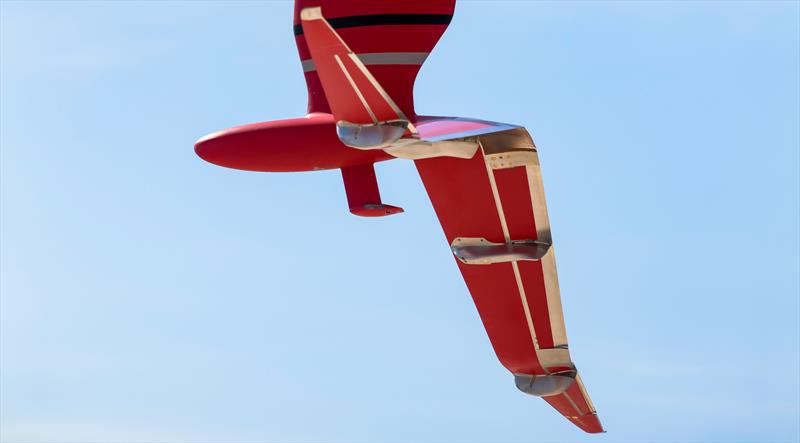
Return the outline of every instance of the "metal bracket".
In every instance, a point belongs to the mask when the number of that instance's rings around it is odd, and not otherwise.
[[[572,370],[546,375],[514,374],[516,387],[523,392],[535,396],[542,397],[556,395],[563,393],[571,386],[574,381],[577,374],[576,370]]]
[[[494,170],[511,168],[519,166],[531,166],[538,165],[538,157],[535,150],[520,150],[516,151],[511,151],[487,154],[485,154],[490,166]]]
[[[451,244],[451,248],[455,256],[465,264],[479,264],[477,265],[509,262],[525,260],[530,261],[540,260],[548,251],[551,245],[548,243],[530,240],[512,241],[508,243],[494,243],[482,238],[468,238],[456,237]]]
[[[451,157],[465,159],[473,158],[479,146],[476,142],[464,139],[458,140],[432,141],[426,141],[410,139],[400,139],[392,146],[384,149],[386,152],[394,157],[415,160],[439,157]]]
[[[347,146],[363,150],[376,149],[381,149],[390,146],[398,140],[399,140],[409,127],[409,121],[401,119],[386,121],[371,124],[361,124],[351,123],[343,120],[336,123],[336,128],[337,134],[341,142]]]

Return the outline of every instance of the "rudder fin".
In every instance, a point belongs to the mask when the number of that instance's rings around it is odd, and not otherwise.
[[[413,85],[420,67],[450,23],[455,6],[455,0],[426,0],[386,1],[379,2],[362,0],[343,1],[339,0],[295,0],[294,33],[309,93],[308,112],[332,112],[331,105],[324,92],[316,64],[312,58],[301,19],[301,11],[306,8],[321,7],[326,20],[363,64],[367,66],[374,79],[381,85],[403,113],[413,122],[416,117],[413,104]]]
[[[348,46],[323,16],[321,7],[311,7],[301,10],[301,21],[306,40],[326,97],[336,121],[343,121],[354,124],[376,124],[383,122],[400,120],[409,121],[406,116],[369,71],[364,64]]]

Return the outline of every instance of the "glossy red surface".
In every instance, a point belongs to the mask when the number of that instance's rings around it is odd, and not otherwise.
[[[590,412],[586,401],[580,390],[577,380],[566,392],[555,396],[543,397],[545,401],[574,424],[586,432],[591,433],[602,433],[604,430],[596,414]]]
[[[482,237],[497,243],[506,243],[483,156],[479,151],[470,161],[444,157],[416,161],[416,165],[449,243],[457,237]],[[512,373],[545,374],[538,359],[521,301],[513,269],[510,263],[487,265],[468,265],[456,260],[474,301],[497,356],[501,363]],[[527,194],[527,189],[512,190],[517,194]],[[542,286],[536,290],[543,292]]]
[[[368,206],[353,208],[351,207],[350,211],[352,214],[364,217],[381,217],[395,214],[404,212],[403,208],[391,205],[381,204],[382,205]]]
[[[445,24],[433,25],[429,24],[419,25],[411,24],[403,25],[386,25],[360,26],[339,28],[335,30],[356,54],[371,53],[401,52],[412,53],[430,53],[447,28]],[[437,14],[452,15],[455,8],[455,0],[414,0],[392,1],[357,0],[346,1],[336,0],[296,0],[293,25],[300,25],[300,12],[303,8],[320,6],[326,19],[357,16],[388,14]],[[368,67],[371,73],[405,114],[410,118],[414,117],[413,94],[413,85],[420,68],[420,65],[377,65]],[[330,112],[330,107],[323,92],[317,71],[310,71],[305,73],[308,90],[308,112]],[[304,33],[295,36],[298,52],[301,60],[306,60],[311,58]]]
[[[510,235],[512,240],[537,240],[536,228],[531,197],[528,191],[530,187],[524,168],[508,168],[494,171],[495,179]],[[527,302],[530,310],[539,346],[543,348],[550,348],[554,346],[548,310],[543,271],[541,262],[521,261],[518,264]]]
[[[217,165],[235,169],[268,172],[293,172],[340,168],[360,164],[367,164],[394,158],[380,150],[367,151],[344,146],[336,135],[335,123],[331,114],[310,114],[306,117],[251,124],[228,129],[205,136],[195,144],[195,152],[203,159]]]
[[[395,206],[387,205],[382,203],[378,185],[373,164],[365,164],[346,167],[342,168],[342,175],[349,208],[350,212],[358,216],[373,217],[385,216],[403,212],[403,209]]]
[[[505,241],[484,158],[479,151],[473,159],[435,158],[415,161],[418,169],[449,244],[457,237],[483,237],[493,242]],[[547,373],[538,358],[531,334],[513,269],[511,263],[499,263],[488,265],[468,265],[456,260],[499,360],[511,373],[540,375]],[[511,240],[536,239],[536,228],[532,206],[530,187],[524,167],[492,171]],[[554,342],[549,315],[545,283],[540,261],[518,261],[517,265],[532,323],[540,349],[553,348]],[[589,407],[587,399],[576,381],[565,393],[543,398],[569,420],[587,432],[602,432],[602,425]],[[568,370],[572,368],[555,366],[547,369],[551,371]],[[454,129],[459,130],[458,125],[450,125]]]
[[[304,20],[302,24],[304,34],[331,110],[337,121],[343,120],[351,123],[368,124],[374,123],[374,118],[381,122],[401,118],[393,109],[391,104],[382,96],[380,88],[375,86],[351,57],[349,48],[342,41],[337,34],[324,19]]]
[[[334,117],[327,113],[314,113],[305,117],[250,124],[227,129],[207,135],[196,142],[194,151],[203,159],[217,165],[235,169],[266,172],[297,172],[339,168],[361,164],[368,164],[395,158],[381,150],[367,151],[349,147],[341,143],[336,133]],[[451,117],[418,116],[416,120],[420,134],[424,136],[439,136],[488,127],[486,123],[457,120]]]
[[[349,60],[336,34],[357,54],[430,52],[444,32],[455,5],[455,0],[406,0],[402,1],[346,0],[295,0],[295,37],[301,60],[312,59],[306,40],[315,42],[315,63],[304,73],[308,88],[309,114],[305,117],[252,124],[223,130],[202,138],[194,145],[197,155],[214,164],[235,169],[269,172],[294,172],[341,168],[349,210],[356,215],[373,217],[403,212],[403,208],[382,204],[373,163],[394,158],[382,150],[361,150],[346,146],[338,139],[331,103],[338,118],[356,122],[370,122],[372,117],[364,115],[362,100],[352,89],[351,82],[357,85],[366,101],[381,120],[394,119],[396,114],[373,88],[369,79]],[[501,211],[511,240],[536,239],[536,227],[528,179],[523,167],[488,172],[482,153],[468,160],[442,157],[416,161],[416,165],[449,243],[456,237],[481,237],[498,244],[506,241],[500,219]],[[499,360],[512,374],[542,374],[573,369],[565,366],[543,367],[537,352],[555,347],[541,262],[517,261],[518,277],[513,264],[468,265],[456,260]],[[494,127],[494,123],[451,118],[417,116],[414,111],[413,87],[420,65],[375,64],[367,67],[369,72],[417,128],[419,136],[433,140],[463,137]],[[588,432],[603,432],[579,378],[564,393],[543,399],[571,422]],[[299,18],[302,8],[321,5],[324,18],[332,20],[338,19],[334,34],[320,22],[304,29]],[[320,58],[332,53],[342,56],[344,69]],[[437,24],[422,24],[424,14],[439,17]],[[500,211],[491,186],[490,173],[497,187]],[[325,91],[317,69],[325,75]],[[336,78],[346,71],[350,78]]]

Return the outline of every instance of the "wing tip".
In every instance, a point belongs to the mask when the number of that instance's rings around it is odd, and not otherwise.
[[[567,417],[570,421],[582,430],[587,433],[592,434],[598,434],[607,432],[600,421],[598,415],[595,413],[591,413],[586,415],[574,417]]]

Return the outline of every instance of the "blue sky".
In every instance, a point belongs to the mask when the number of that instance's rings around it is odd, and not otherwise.
[[[197,159],[191,146],[201,135],[234,125],[303,115],[307,99],[291,31],[291,2],[1,2],[0,9],[0,438],[4,441],[708,441],[797,441],[800,437],[800,257],[800,89],[800,7],[797,2],[460,2],[450,28],[423,68],[415,89],[419,113],[469,116],[521,124],[529,128],[539,146],[558,262],[570,346],[608,434],[585,436],[538,399],[522,395],[496,359],[412,163],[399,160],[377,166],[384,201],[404,207],[406,214],[368,220],[348,214],[339,171],[292,174],[258,174],[219,168]]]

